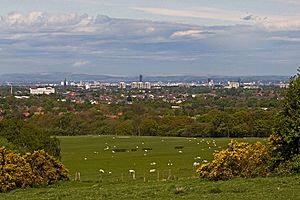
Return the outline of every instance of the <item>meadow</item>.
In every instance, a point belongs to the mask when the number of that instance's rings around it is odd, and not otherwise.
[[[296,175],[288,177],[273,177],[249,179],[235,179],[228,181],[220,181],[216,182],[199,179],[194,172],[194,162],[202,163],[211,160],[214,150],[225,148],[231,139],[225,138],[192,138],[138,137],[92,136],[76,136],[74,137],[59,137],[62,149],[62,161],[70,171],[71,181],[58,183],[47,187],[24,189],[19,189],[6,193],[0,194],[0,199],[10,200],[25,199],[35,200],[46,199],[125,199],[123,200],[144,199],[214,199],[220,200],[227,199],[279,199],[300,199],[300,176]],[[266,139],[250,138],[237,140],[251,143],[258,140],[264,142]],[[81,181],[74,181],[75,172],[81,172]],[[136,175],[136,181],[128,170],[134,170]]]
[[[224,138],[189,138],[167,137],[132,137],[122,136],[118,137],[112,136],[75,136],[73,137],[60,137],[62,154],[62,161],[70,171],[71,177],[74,178],[76,172],[80,172],[82,181],[97,181],[108,182],[129,181],[133,180],[133,170],[134,170],[136,180],[149,181],[186,178],[195,176],[195,165],[211,160],[214,151],[226,147],[228,143],[232,139]],[[255,142],[259,138],[248,138],[246,139],[239,139],[240,141]]]

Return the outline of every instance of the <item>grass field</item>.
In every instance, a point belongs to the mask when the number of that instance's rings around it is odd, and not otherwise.
[[[177,181],[156,182],[140,183],[142,182],[122,183],[106,183],[106,184],[86,182],[67,182],[53,185],[48,187],[40,188],[34,188],[23,190],[15,190],[5,194],[0,194],[0,199],[7,200],[78,200],[151,200],[167,200],[182,199],[187,200],[191,199],[228,200],[300,200],[300,176],[292,176],[290,177],[275,177],[248,179],[236,179],[228,181],[220,181],[216,182],[197,179],[189,179]]]
[[[231,139],[223,138],[212,139],[208,138],[204,139],[200,138],[172,138],[150,137],[124,137],[102,136],[79,136],[77,137],[60,137],[62,150],[62,161],[70,171],[72,179],[76,171],[81,172],[81,181],[98,181],[100,178],[102,182],[123,181],[129,181],[133,178],[129,171],[135,169],[136,179],[141,180],[147,179],[147,181],[162,179],[168,179],[171,173],[172,178],[185,178],[194,176],[193,162],[201,163],[204,160],[211,160],[214,151],[225,147]],[[256,138],[250,138],[246,139],[240,139],[249,142],[253,142],[259,140]],[[101,168],[105,173],[99,172]]]
[[[226,147],[230,139],[224,138],[213,139],[191,138],[171,138],[149,137],[124,137],[102,136],[80,136],[76,137],[60,137],[62,150],[62,161],[70,171],[72,180],[76,171],[81,172],[81,182],[69,181],[56,184],[47,187],[15,190],[8,193],[0,194],[0,200],[17,200],[21,199],[25,200],[60,199],[72,200],[77,199],[94,199],[129,200],[152,199],[158,200],[173,199],[198,199],[227,200],[236,199],[279,200],[283,199],[288,200],[300,200],[300,176],[298,175],[287,177],[275,177],[248,179],[236,179],[228,181],[222,181],[214,182],[197,178],[193,172],[193,163],[212,159],[212,154],[214,150]],[[258,140],[264,141],[265,139],[249,138],[247,139],[239,139],[239,141],[254,142]],[[131,169],[136,171],[136,180],[132,180],[132,174],[128,173]],[[157,169],[153,174],[148,171],[152,169]],[[172,179],[168,180],[170,171],[172,175]],[[99,169],[103,169],[105,173],[100,173]],[[160,181],[157,181],[158,175],[158,171]]]

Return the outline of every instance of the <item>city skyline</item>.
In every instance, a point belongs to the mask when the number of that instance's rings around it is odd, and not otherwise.
[[[1,5],[0,12],[0,66],[1,74],[9,73],[60,72],[119,75],[143,74],[148,75],[259,75],[291,75],[295,73],[300,64],[300,22],[299,18],[300,0],[284,0],[238,1],[234,0],[200,1],[191,0],[182,2],[177,0],[165,2],[155,1],[143,1],[115,0],[111,1],[91,0],[51,0],[47,1],[25,0],[21,2],[14,0],[0,0]]]

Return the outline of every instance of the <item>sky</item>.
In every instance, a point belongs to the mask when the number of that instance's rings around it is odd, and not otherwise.
[[[239,76],[244,75],[294,75],[300,64],[300,0],[162,0],[111,0],[107,1],[97,0],[0,0],[0,73],[25,73],[64,72],[94,74],[119,75],[227,75]]]

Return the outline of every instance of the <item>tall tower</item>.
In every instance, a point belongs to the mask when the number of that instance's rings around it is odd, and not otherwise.
[[[10,87],[10,94],[13,95],[13,86],[11,82]]]
[[[143,76],[141,75],[139,75],[139,82],[143,82]]]

